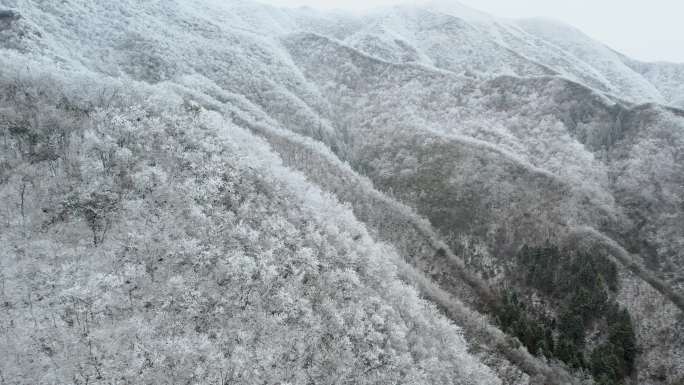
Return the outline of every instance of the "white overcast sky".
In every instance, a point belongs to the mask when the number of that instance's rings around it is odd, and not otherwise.
[[[548,17],[568,23],[617,50],[637,59],[649,61],[668,61],[684,63],[684,0],[461,0],[460,3],[499,17]],[[291,6],[306,5],[319,8],[329,9],[333,8],[358,10],[400,3],[421,3],[414,0],[261,0],[261,2],[282,6]]]

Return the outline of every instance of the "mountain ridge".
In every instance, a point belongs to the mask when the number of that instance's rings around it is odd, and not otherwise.
[[[489,369],[505,383],[562,383],[587,381],[586,372],[606,374],[600,363],[585,364],[581,372],[561,356],[535,357],[527,337],[501,322],[507,297],[499,293],[502,287],[520,291],[520,300],[543,303],[536,311],[560,319],[564,314],[543,293],[516,280],[520,248],[549,242],[610,257],[610,241],[640,257],[639,268],[617,266],[620,284],[606,294],[632,313],[636,338],[642,349],[631,376],[615,374],[622,382],[666,385],[684,377],[679,357],[681,344],[681,241],[683,171],[681,110],[651,92],[658,87],[623,68],[637,66],[668,90],[680,84],[677,72],[661,75],[611,52],[604,67],[585,62],[587,53],[549,43],[535,27],[529,32],[512,22],[483,17],[468,20],[428,10],[399,8],[359,16],[306,10],[278,9],[249,2],[153,2],[149,4],[95,2],[87,6],[76,1],[64,1],[63,8],[21,0],[3,0],[19,16],[0,28],[3,63],[17,71],[0,71],[6,85],[25,77],[16,62],[48,72],[64,71],[66,80],[81,72],[130,82],[132,90],[155,98],[131,97],[147,108],[144,124],[152,125],[155,99],[172,106],[166,113],[185,117],[172,134],[201,132],[192,119],[222,119],[254,136],[226,132],[230,140],[269,142],[267,153],[306,176],[306,182],[348,205],[345,213],[369,228],[371,241],[381,241],[396,249],[400,277],[442,308],[451,320],[462,326],[473,354],[472,370],[491,380]],[[16,157],[3,159],[11,171],[1,190],[8,198],[27,188],[12,173],[58,166],[70,158],[51,152],[56,139],[42,136],[53,116],[37,121],[21,117],[35,110],[40,94],[18,104],[16,95],[3,99],[2,120]],[[240,190],[240,177],[253,187],[253,202],[278,213],[284,203],[269,192],[278,183],[241,171],[230,177],[230,188]],[[69,101],[79,93],[62,80],[56,83],[69,98],[44,101],[56,117],[91,113],[87,103]],[[587,321],[585,356],[597,349],[591,338],[609,339],[605,318]],[[38,207],[6,203],[5,211],[19,217],[42,218]],[[573,230],[585,228],[607,239],[592,249],[589,237],[575,242]],[[110,228],[96,216],[93,223],[106,233],[94,233],[93,251],[101,250]],[[50,203],[48,210],[76,210],[79,200]],[[642,312],[655,300],[667,309],[663,317]],[[207,159],[224,158],[226,151],[207,145]],[[61,243],[64,231],[58,222],[48,241]],[[208,162],[199,158],[179,161],[201,170]],[[228,207],[239,207],[244,192],[228,198]],[[100,160],[85,158],[80,162],[107,165],[109,154]],[[255,233],[271,234],[267,223],[252,228]],[[149,202],[158,212],[171,213],[161,202]],[[176,287],[171,283],[152,283],[154,290]],[[299,190],[303,201],[322,199]],[[272,167],[268,161],[260,167],[268,176]],[[645,279],[632,273],[642,271],[655,276]],[[228,158],[226,162],[244,167],[246,163]],[[212,180],[197,191],[222,183]],[[597,53],[593,42],[582,47]],[[127,99],[112,96],[122,106]],[[86,354],[86,362],[100,362]],[[352,276],[339,282],[355,282]]]

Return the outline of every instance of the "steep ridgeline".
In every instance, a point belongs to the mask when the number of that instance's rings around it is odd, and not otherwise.
[[[588,227],[623,245],[619,255],[638,255],[635,261],[615,260],[633,274],[655,272],[656,280],[648,273],[639,275],[665,298],[665,313],[640,315],[635,328],[644,354],[634,362],[637,372],[613,370],[610,382],[633,375],[642,383],[674,381],[681,377],[682,325],[682,253],[684,167],[682,156],[684,124],[681,110],[651,104],[635,105],[564,78],[503,76],[486,79],[431,70],[421,65],[392,63],[361,54],[324,36],[300,33],[284,41],[310,80],[316,82],[336,109],[334,121],[343,123],[342,130],[352,130],[348,159],[356,169],[370,177],[378,187],[416,209],[438,228],[452,249],[462,253],[473,252],[472,264],[494,283],[517,286],[519,281],[505,271],[517,249],[525,244],[542,245],[546,242],[577,248],[565,238],[579,228]],[[595,320],[586,321],[581,338],[608,338],[609,328],[597,328]],[[543,306],[553,319],[560,317],[549,303]],[[591,368],[589,363],[577,365],[601,375],[605,370]],[[649,303],[654,300],[650,292],[635,302]],[[584,343],[583,354],[589,358],[594,347]],[[602,250],[601,241],[593,247]],[[621,297],[617,290],[609,295]]]
[[[651,81],[659,90],[664,97],[673,105],[677,107],[684,108],[684,86],[681,85],[684,83],[684,64],[674,63],[647,63],[635,61],[628,58],[624,58],[625,63]]]
[[[217,114],[187,102],[167,85],[151,86],[136,82],[115,80],[97,73],[64,71],[5,51],[0,63],[2,145],[2,220],[1,229],[2,329],[0,381],[13,384],[98,383],[310,384],[314,383],[499,384],[502,380],[470,353],[460,329],[416,293],[418,274],[410,274],[393,247],[376,242],[346,207],[298,174],[284,167],[265,142]]]
[[[0,348],[9,359],[0,362],[0,381],[11,383],[405,383],[676,384],[684,378],[684,116],[682,65],[634,62],[569,27],[541,20],[503,21],[452,3],[394,7],[360,15],[279,9],[241,0],[61,1],[0,0],[0,126],[4,138],[0,170],[3,311]]]

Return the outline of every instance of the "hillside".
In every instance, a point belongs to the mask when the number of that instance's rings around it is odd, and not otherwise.
[[[2,332],[0,378],[7,383],[416,383],[511,384],[530,383],[675,384],[684,378],[684,109],[679,91],[684,85],[680,64],[635,62],[563,24],[542,20],[500,20],[452,3],[384,8],[361,15],[278,8],[240,0],[46,2],[2,0],[0,4],[0,124],[3,134],[0,174],[3,301]]]

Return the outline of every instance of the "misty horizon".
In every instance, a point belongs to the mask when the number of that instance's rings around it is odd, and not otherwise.
[[[544,18],[564,23],[574,27],[611,48],[634,59],[647,62],[661,62],[684,63],[684,23],[680,23],[680,15],[684,14],[684,3],[666,0],[658,0],[646,3],[633,0],[628,1],[612,0],[598,2],[587,0],[568,2],[560,0],[518,0],[514,1],[500,0],[439,0],[440,3],[449,3],[460,4],[496,17],[520,19],[533,18]],[[286,7],[307,6],[323,10],[331,10],[335,9],[362,12],[375,8],[396,5],[420,5],[436,2],[432,0],[417,1],[403,0],[258,0],[262,3]]]

